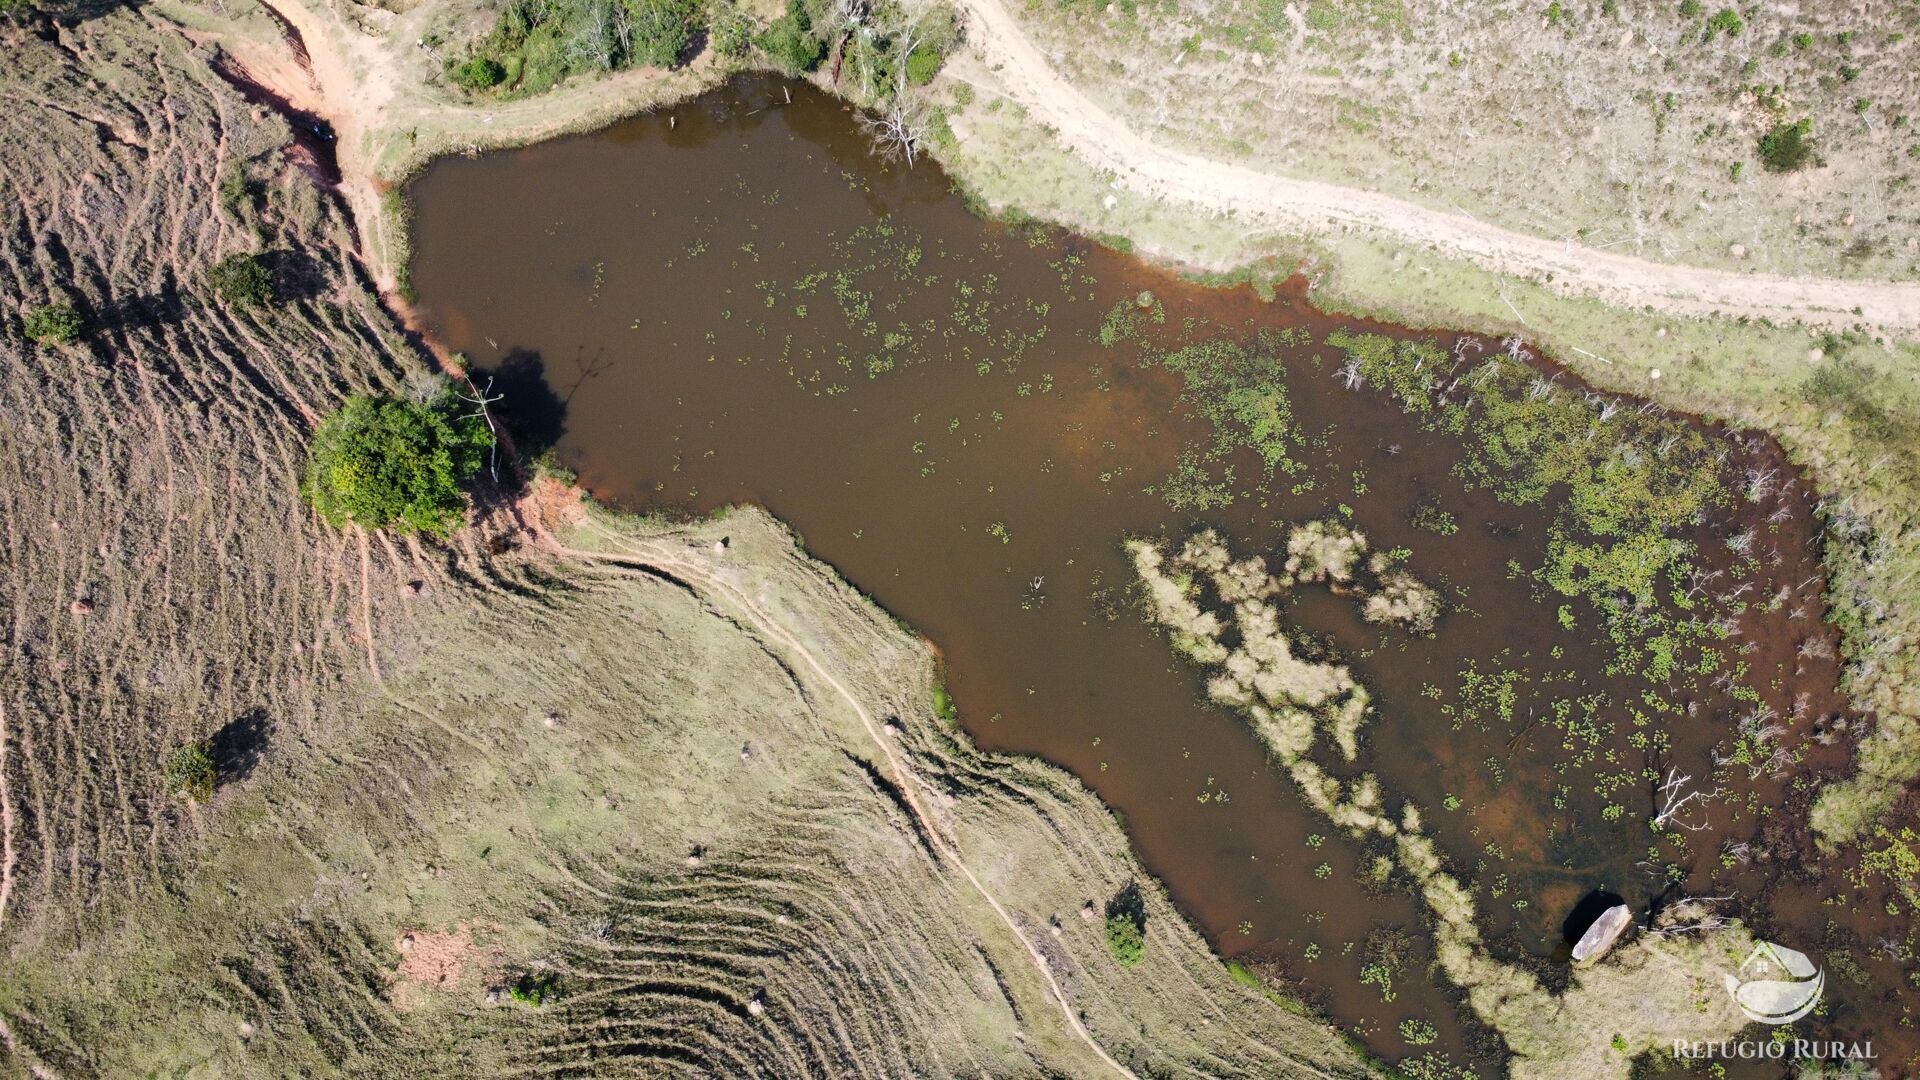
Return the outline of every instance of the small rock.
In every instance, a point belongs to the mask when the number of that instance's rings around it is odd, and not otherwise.
[[[1730,246],[1729,251],[1729,255],[1734,258],[1738,259],[1746,257],[1747,251],[1746,246],[1736,243]]]
[[[1111,210],[1117,207],[1118,201],[1117,197],[1110,193],[1102,198],[1102,205],[1104,209]]]
[[[889,736],[898,738],[900,732],[900,726],[890,721],[883,725],[883,731]]]
[[[1080,910],[1080,915],[1083,921],[1092,921],[1095,917],[1096,913],[1095,908],[1092,902],[1088,900]]]
[[[406,933],[401,938],[397,944],[398,950],[403,953],[410,953],[414,947],[415,941],[413,933]]]
[[[1853,228],[1856,219],[1854,214],[1848,213],[1842,220],[1843,227]]]
[[[751,1015],[757,1017],[763,1015],[765,1011],[765,1006],[762,995],[758,994],[747,1003],[747,1009]]]
[[[557,713],[549,713],[544,717],[543,722],[544,726],[548,728],[556,728],[561,722],[561,716]]]
[[[85,598],[76,598],[70,605],[71,614],[83,616],[90,614],[95,610],[95,605],[92,600]]]
[[[1667,331],[1666,328],[1662,327],[1656,331],[1656,338],[1664,339],[1667,335]]]
[[[242,1020],[238,1026],[238,1033],[240,1038],[244,1040],[251,1039],[257,1030],[256,1026],[250,1021]]]
[[[1050,926],[1050,930],[1053,936],[1057,938],[1062,935],[1063,929],[1061,925],[1056,921]]]
[[[1649,378],[1656,381],[1662,377],[1661,369],[1655,368],[1654,369],[1650,369]]]
[[[754,749],[750,743],[742,745],[740,752],[741,761],[749,761],[753,758],[755,753]]]
[[[1824,358],[1824,351],[1819,348],[1814,348],[1809,350],[1806,359],[1809,364],[1818,364],[1822,362]]]

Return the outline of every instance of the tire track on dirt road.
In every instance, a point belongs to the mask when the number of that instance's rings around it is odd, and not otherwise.
[[[1088,164],[1113,174],[1122,185],[1151,198],[1235,214],[1247,222],[1323,235],[1354,227],[1399,242],[1432,247],[1503,274],[1550,277],[1555,287],[1625,306],[1644,306],[1683,315],[1742,315],[1836,327],[1867,323],[1912,334],[1920,330],[1920,283],[1753,274],[1662,263],[1521,233],[1374,192],[1273,174],[1152,143],[1096,104],[1059,73],[1028,38],[1002,0],[960,0],[967,19],[968,40],[1001,82],[1003,90]]]

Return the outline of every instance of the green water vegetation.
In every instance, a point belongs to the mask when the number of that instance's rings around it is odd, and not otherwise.
[[[1728,452],[1699,426],[1655,410],[1563,387],[1512,352],[1479,357],[1468,345],[1456,356],[1432,343],[1336,330],[1326,344],[1347,354],[1342,372],[1351,388],[1370,384],[1384,389],[1428,426],[1459,438],[1465,454],[1455,471],[1464,480],[1518,506],[1552,503],[1556,512],[1543,563],[1531,571],[1538,582],[1562,596],[1582,599],[1599,612],[1615,650],[1616,672],[1639,672],[1660,683],[1684,669],[1713,671],[1719,661],[1711,646],[1725,631],[1702,617],[1693,545],[1681,535],[1711,512],[1732,505],[1736,496],[1722,476]]]
[[[74,307],[66,301],[57,300],[27,310],[24,320],[24,329],[28,338],[43,345],[62,346],[73,344],[79,340],[85,329],[84,319]]]
[[[757,312],[746,317],[746,324],[756,335],[778,345],[778,357],[797,386],[813,394],[836,395],[850,391],[853,378],[876,379],[939,359],[970,365],[981,374],[1016,374],[1024,358],[1047,338],[1054,302],[1029,295],[1010,295],[992,269],[999,247],[990,242],[977,251],[957,250],[904,226],[882,221],[831,239],[821,262],[788,283],[764,279],[755,283],[762,311],[794,313],[818,328],[802,336],[789,326],[778,330]],[[1071,253],[1062,257],[1070,275],[1080,264]],[[678,259],[709,257],[703,249],[674,256]],[[1041,380],[1043,389],[1052,382],[1050,373]]]
[[[1253,451],[1264,467],[1262,480],[1276,473],[1292,477],[1305,471],[1305,466],[1294,457],[1302,445],[1285,382],[1285,368],[1279,357],[1280,348],[1299,343],[1301,331],[1261,329],[1250,348],[1225,338],[1195,343],[1167,352],[1149,354],[1143,361],[1144,366],[1163,366],[1182,378],[1181,406],[1210,423],[1214,436],[1210,447],[1185,447],[1176,469],[1156,487],[1171,506],[1179,510],[1202,510],[1231,503],[1235,495],[1232,466],[1225,460],[1237,450]]]
[[[210,267],[207,273],[207,283],[218,298],[227,304],[236,307],[261,307],[271,304],[275,298],[272,274],[260,257],[250,253],[239,253],[225,257]]]
[[[1206,529],[1178,546],[1138,539],[1128,545],[1152,621],[1187,643],[1177,649],[1210,673],[1209,696],[1239,711],[1308,805],[1358,841],[1386,845],[1389,878],[1410,883],[1426,910],[1437,970],[1462,990],[1479,1018],[1499,1031],[1513,1052],[1512,1075],[1538,1077],[1619,1073],[1612,1035],[1563,1018],[1594,1013],[1648,1017],[1622,1036],[1635,1053],[1675,1037],[1716,1038],[1742,1027],[1746,1021],[1704,976],[1746,950],[1751,940],[1738,928],[1697,924],[1671,938],[1648,935],[1616,951],[1610,963],[1585,970],[1564,992],[1551,991],[1527,968],[1497,958],[1482,936],[1473,893],[1450,868],[1436,841],[1426,833],[1424,811],[1409,799],[1392,808],[1377,776],[1369,772],[1347,779],[1360,759],[1354,711],[1370,712],[1369,696],[1342,664],[1294,656],[1276,600],[1310,580],[1341,584],[1334,574],[1300,577],[1291,557],[1286,571],[1275,573],[1260,554],[1237,559],[1217,534]],[[1360,978],[1391,1002],[1395,976],[1411,957],[1411,937],[1389,929],[1369,937]],[[1323,546],[1329,529],[1296,526],[1313,549]],[[1340,774],[1323,763],[1327,743],[1338,751]],[[1648,966],[1663,968],[1669,977],[1647,978]],[[1364,604],[1365,588],[1350,592]]]
[[[301,492],[322,518],[337,528],[352,524],[365,528],[444,535],[463,519],[467,503],[463,485],[485,462],[494,439],[485,418],[450,391],[442,391],[424,404],[392,397],[363,395],[353,397],[320,424],[313,437]]]

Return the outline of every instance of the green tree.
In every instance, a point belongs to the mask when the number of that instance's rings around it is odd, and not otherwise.
[[[1763,164],[1769,171],[1781,173],[1797,171],[1814,161],[1815,145],[1811,137],[1811,120],[1804,118],[1793,123],[1779,122],[1764,135],[1759,142],[1759,152]]]
[[[211,798],[217,781],[217,768],[206,742],[186,744],[175,749],[166,762],[163,778],[168,794],[183,794],[203,802]]]
[[[711,45],[722,56],[735,59],[747,56],[753,45],[754,20],[732,0],[715,0],[709,5],[708,18]]]
[[[263,306],[271,303],[274,298],[272,275],[258,256],[246,252],[225,257],[208,270],[208,283],[221,300],[235,306]]]
[[[632,34],[631,61],[638,64],[658,68],[668,68],[674,65],[691,40],[697,25],[700,8],[699,0],[626,0]]]
[[[452,67],[450,73],[451,77],[456,84],[470,91],[480,91],[493,88],[505,80],[507,72],[504,66],[490,57],[476,56]]]
[[[86,327],[83,318],[72,305],[63,301],[55,301],[29,310],[25,318],[25,331],[28,337],[41,344],[63,346],[77,342]]]
[[[384,396],[355,396],[320,424],[313,437],[302,493],[325,520],[338,527],[351,522],[369,529],[389,528],[443,536],[460,522],[467,506],[462,484],[481,467],[494,440],[483,416],[462,413],[460,400],[449,392],[424,405]]]
[[[825,45],[813,32],[810,20],[798,0],[790,0],[785,14],[773,21],[758,39],[759,46],[772,62],[786,74],[795,75],[813,70],[824,57]]]
[[[1142,925],[1133,914],[1126,912],[1115,912],[1108,916],[1106,924],[1109,947],[1116,959],[1124,966],[1130,967],[1138,965],[1143,959],[1145,942]]]

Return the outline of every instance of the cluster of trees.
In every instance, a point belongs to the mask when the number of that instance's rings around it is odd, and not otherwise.
[[[450,61],[446,72],[452,82],[474,93],[509,88],[518,93],[540,93],[571,74],[607,71],[634,66],[671,67],[687,59],[703,29],[715,51],[737,60],[759,55],[768,64],[792,76],[812,72],[832,58],[835,75],[854,98],[879,110],[876,143],[910,158],[917,152],[926,117],[912,104],[910,89],[930,83],[960,38],[953,10],[940,7],[914,18],[893,0],[789,0],[785,11],[764,28],[734,0],[511,0],[489,35],[469,55]]]
[[[707,13],[701,0],[510,0],[490,33],[469,56],[449,62],[448,77],[459,86],[475,92],[506,86],[530,93],[541,92],[572,74],[601,72],[636,66],[668,68],[680,62],[690,49]]]

